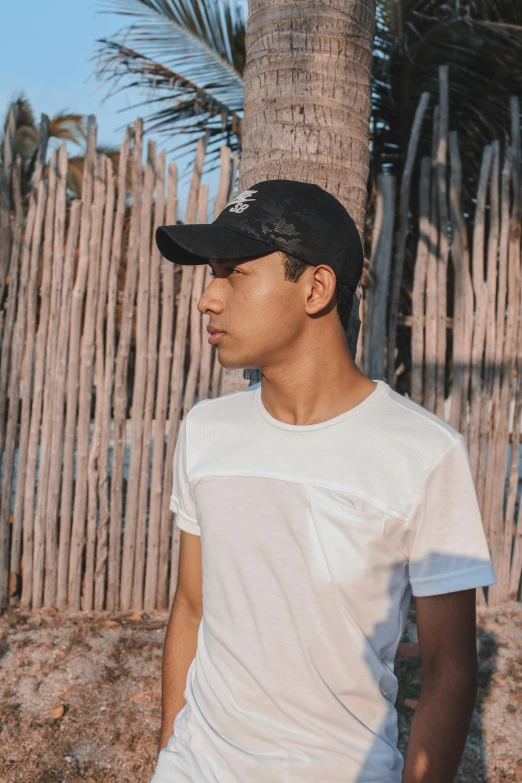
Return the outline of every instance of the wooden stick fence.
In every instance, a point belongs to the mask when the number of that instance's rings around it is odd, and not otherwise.
[[[8,293],[0,333],[0,452],[2,456],[0,523],[0,605],[18,601],[25,608],[46,606],[90,610],[167,609],[176,587],[179,532],[169,508],[174,450],[180,421],[197,400],[222,394],[224,378],[214,350],[208,344],[198,301],[210,279],[207,267],[180,267],[162,259],[155,245],[155,226],[177,222],[177,167],[150,141],[144,166],[141,119],[124,135],[116,173],[110,159],[96,152],[96,122],[90,117],[81,197],[68,202],[66,149],[53,151],[44,177],[48,125],[44,117],[34,183],[24,212],[20,192],[20,163],[12,153],[12,117],[7,125],[4,165],[0,178],[0,289]],[[522,567],[522,521],[519,510],[519,456],[522,407],[522,360],[520,146],[518,102],[513,98],[509,147],[494,142],[484,150],[476,197],[472,241],[462,207],[462,173],[458,145],[448,111],[447,71],[443,67],[433,123],[432,155],[419,160],[419,192],[411,193],[419,139],[431,96],[423,94],[416,114],[398,195],[394,176],[379,175],[368,281],[363,292],[358,358],[365,373],[399,387],[408,373],[411,398],[443,417],[465,435],[498,582],[478,599],[489,604],[519,598]],[[186,211],[186,222],[208,221],[208,185],[201,181],[208,137],[198,142]],[[214,217],[232,196],[238,160],[223,146]],[[407,250],[415,258],[409,314],[404,308],[404,260]],[[398,328],[411,330],[408,351],[397,337]],[[412,199],[418,199],[418,210],[411,211]]]
[[[419,226],[404,222],[410,204],[405,198],[404,178],[408,176],[410,161],[407,157],[399,207],[399,228],[395,238],[388,222],[395,194],[395,177],[381,175],[378,181],[377,204],[367,297],[362,301],[365,318],[363,371],[372,378],[385,376],[393,387],[404,369],[404,360],[411,363],[411,398],[448,421],[466,437],[477,492],[498,582],[488,590],[487,603],[492,604],[520,597],[522,569],[522,518],[520,512],[520,433],[522,410],[522,389],[521,228],[520,136],[518,99],[512,99],[512,125],[509,144],[502,154],[498,141],[485,148],[478,181],[471,245],[461,203],[462,173],[456,133],[449,132],[447,70],[441,69],[439,103],[434,112],[432,157],[420,160]],[[387,351],[384,342],[386,310],[382,289],[387,287],[394,246],[397,250],[390,306],[397,301],[397,277],[402,277],[406,225],[415,257],[411,304],[411,351],[409,357],[395,357],[397,312],[389,314]],[[453,303],[448,307],[448,261],[453,266]],[[417,117],[426,109],[425,96],[421,97]],[[451,308],[452,330],[448,332],[448,312]],[[477,600],[484,604],[486,597],[481,589]],[[451,355],[446,362],[447,338]],[[414,125],[412,143],[419,128]]]

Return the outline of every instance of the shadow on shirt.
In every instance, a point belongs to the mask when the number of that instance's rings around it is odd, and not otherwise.
[[[493,634],[479,630],[477,634],[478,672],[477,697],[465,749],[454,783],[477,783],[488,779],[485,760],[483,710],[489,694],[496,667],[494,661],[499,644]],[[386,698],[397,710],[398,732],[397,746],[405,758],[410,728],[414,715],[414,709],[403,702],[407,699],[419,699],[421,690],[422,664],[420,655],[408,657],[397,654],[393,665],[390,667],[397,679],[396,691],[386,691]],[[490,566],[490,561],[469,557],[462,557],[451,554],[430,553],[422,563],[416,562],[416,573],[437,575],[448,580],[448,589],[438,589],[437,595],[476,587],[482,589],[476,584],[489,579],[480,578]],[[383,724],[380,731],[375,733],[372,747],[367,757],[366,763],[352,783],[384,783],[382,761],[384,736],[393,744],[388,723],[387,732]],[[390,628],[394,606],[390,604],[390,616],[375,626],[374,632],[367,640],[367,647],[364,657],[369,668],[376,655],[386,660],[386,652],[376,650],[376,644]],[[415,597],[412,598],[405,620],[405,631],[400,641],[417,642]],[[388,770],[392,780],[400,780],[399,768],[395,765]],[[406,610],[412,585],[408,584],[405,592]],[[397,572],[390,575],[389,585],[396,585]],[[466,587],[463,582],[465,573],[470,578]],[[488,590],[487,585],[484,589],[486,596]],[[459,583],[458,588],[450,586]]]

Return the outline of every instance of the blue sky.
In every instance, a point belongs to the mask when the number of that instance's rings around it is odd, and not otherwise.
[[[123,92],[102,103],[103,90],[94,91],[100,86],[93,75],[95,63],[91,60],[96,50],[95,40],[99,38],[109,37],[129,22],[128,18],[102,12],[103,0],[53,0],[46,2],[39,0],[25,0],[25,2],[3,4],[0,38],[0,116],[4,116],[8,103],[23,91],[30,101],[37,119],[43,111],[51,116],[64,109],[84,114],[95,114],[98,122],[98,140],[99,144],[119,146],[123,135],[122,126],[132,123],[139,110],[119,111],[139,101],[138,92]],[[183,218],[188,179],[180,183],[180,200],[179,217]],[[216,175],[207,178],[212,193],[216,185]],[[188,158],[178,161],[180,170],[186,166]],[[166,144],[163,138],[158,144],[158,151]],[[71,154],[79,149],[71,147]]]

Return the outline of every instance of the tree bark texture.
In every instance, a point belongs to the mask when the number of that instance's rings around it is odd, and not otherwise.
[[[249,0],[249,20],[246,41],[246,64],[244,76],[245,104],[242,125],[242,152],[239,187],[240,191],[266,179],[290,179],[317,184],[338,198],[350,212],[362,236],[365,220],[369,158],[369,121],[371,110],[370,83],[376,0],[295,0],[282,3],[278,0]],[[248,385],[241,370],[225,370],[223,382],[223,393],[234,391]],[[359,299],[355,299],[348,334],[351,351],[355,355],[360,323],[358,315]]]
[[[375,19],[375,0],[298,0],[282,3],[278,0],[250,0],[248,31],[246,41],[247,60],[244,77],[245,105],[242,131],[243,145],[241,165],[240,191],[261,180],[286,178],[318,184],[337,197],[348,209],[361,233],[364,225],[369,157],[369,121],[371,109],[370,80]]]

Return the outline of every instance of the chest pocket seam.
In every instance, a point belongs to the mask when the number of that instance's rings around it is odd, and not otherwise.
[[[332,510],[338,512],[340,516],[359,526],[370,525],[374,525],[380,527],[381,531],[381,535],[384,535],[384,521],[387,515],[382,511],[372,512],[360,511],[354,508],[350,508],[329,498],[325,499],[320,493],[316,486],[310,485],[308,493],[308,499],[309,503],[315,502],[326,505]]]

